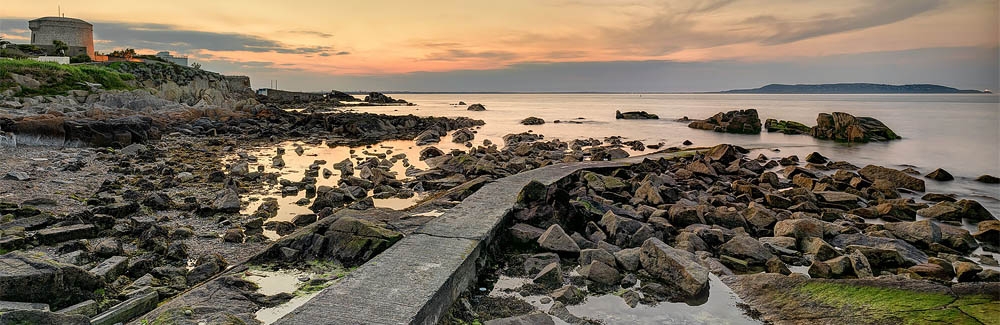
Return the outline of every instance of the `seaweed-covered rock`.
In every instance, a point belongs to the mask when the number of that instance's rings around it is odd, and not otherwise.
[[[810,127],[798,122],[772,119],[767,119],[764,123],[763,127],[769,132],[777,132],[787,134],[809,134],[811,129]]]

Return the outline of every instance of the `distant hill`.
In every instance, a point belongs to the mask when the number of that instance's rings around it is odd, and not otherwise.
[[[795,85],[777,84],[770,84],[763,87],[752,89],[742,89],[722,91],[720,93],[753,94],[938,94],[961,93],[984,93],[983,91],[975,90],[963,90],[939,85],[927,84],[895,85],[864,83],[838,83],[836,84],[799,84]]]

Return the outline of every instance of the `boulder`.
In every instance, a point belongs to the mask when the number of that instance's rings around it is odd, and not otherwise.
[[[878,265],[884,263],[878,261],[884,261],[889,262],[896,261],[897,255],[900,260],[899,262],[900,266],[908,266],[926,262],[928,257],[924,252],[905,241],[897,239],[871,236],[860,234],[842,234],[835,237],[828,242],[836,247],[846,248],[853,245],[857,248],[868,247],[873,248],[878,250],[862,251],[872,263]],[[880,254],[878,256],[868,254]]]
[[[944,170],[939,168],[929,173],[923,177],[939,181],[950,181],[955,179],[951,174]]]
[[[455,143],[463,143],[471,141],[475,138],[475,134],[467,128],[463,128],[456,131],[452,134],[452,141]]]
[[[640,248],[627,248],[614,253],[615,260],[619,266],[626,271],[633,272],[638,271],[640,264]]]
[[[587,279],[604,287],[615,286],[621,282],[622,276],[620,272],[612,266],[610,266],[603,262],[595,260],[580,270],[581,275],[585,275]]]
[[[928,247],[932,244],[941,241],[942,236],[940,228],[931,220],[923,220],[912,222],[897,222],[884,224],[885,229],[889,231],[894,236],[919,247]]]
[[[874,165],[868,165],[857,172],[868,180],[875,181],[882,180],[887,182],[897,188],[903,188],[915,191],[923,192],[925,189],[925,184],[923,180],[914,177],[901,171]]]
[[[990,175],[982,175],[978,177],[975,180],[982,183],[991,184],[1000,184],[1000,178]]]
[[[917,210],[916,214],[932,219],[944,221],[961,221],[963,214],[963,210],[961,206],[956,203],[944,201],[929,207]]]
[[[705,292],[708,288],[708,270],[699,264],[694,254],[689,252],[673,248],[656,238],[652,238],[645,241],[641,247],[640,254],[640,261],[643,269],[653,277],[676,294],[671,300],[675,301],[686,300],[697,296]]]
[[[806,156],[805,160],[810,163],[817,164],[825,164],[828,162],[828,158],[824,156],[817,152],[813,152]]]
[[[400,233],[380,226],[371,221],[358,219],[352,217],[344,216],[333,221],[323,235],[327,241],[322,256],[334,258],[340,262],[346,267],[356,266],[362,264],[391,246],[404,236]]]
[[[414,139],[416,145],[420,146],[440,142],[440,138],[441,134],[439,134],[437,130],[429,129],[424,131],[417,135]]]
[[[841,112],[835,112],[832,114],[820,113],[817,118],[817,125],[811,129],[810,134],[815,138],[857,143],[855,142],[886,141],[900,139],[900,137],[880,121],[870,117],[855,117],[849,114]]]
[[[813,237],[802,241],[802,252],[806,254],[813,255],[814,259],[822,261],[832,259],[841,255],[836,249],[821,238],[817,237]]]
[[[473,104],[468,106],[467,110],[472,111],[485,111],[486,109],[484,105],[482,104],[476,103],[478,104]]]
[[[549,296],[556,301],[561,303],[573,305],[582,302],[586,297],[586,293],[581,290],[575,286],[572,285],[568,285],[563,287],[552,292]]]
[[[212,210],[225,213],[236,213],[240,211],[241,205],[239,195],[235,190],[228,188],[217,193],[216,197],[211,206]]]
[[[624,112],[616,111],[616,119],[659,119],[658,115],[648,113],[644,111],[636,111]]]
[[[509,233],[514,242],[521,245],[535,243],[546,230],[522,223],[517,223],[509,229]]]
[[[705,158],[709,159],[709,161],[717,161],[723,164],[727,165],[743,157],[743,153],[748,152],[746,149],[737,146],[726,144],[721,144],[713,147],[705,153]]]
[[[757,240],[749,236],[743,235],[741,236],[736,236],[724,244],[719,247],[719,254],[733,257],[747,261],[749,266],[756,266],[763,267],[768,260],[775,256],[762,244]]]
[[[982,243],[984,248],[996,252],[1000,252],[1000,220],[988,220],[979,222],[977,226],[979,230],[972,236]]]
[[[544,267],[536,274],[532,280],[535,283],[543,286],[547,288],[557,288],[562,286],[564,280],[562,274],[562,270],[558,262],[553,262]]]
[[[580,253],[579,261],[580,265],[588,265],[594,261],[598,261],[608,265],[612,266],[616,265],[616,259],[614,255],[603,249],[582,249]]]
[[[989,210],[985,208],[982,204],[977,201],[973,200],[966,199],[962,199],[955,203],[962,207],[962,211],[963,217],[967,219],[979,221],[984,220],[996,220],[996,219]]]
[[[801,219],[789,219],[778,221],[774,227],[774,237],[790,237],[795,238],[800,241],[813,237],[823,238],[824,232],[824,222],[813,218],[805,218]]]
[[[760,134],[762,124],[755,109],[747,109],[745,110],[736,110],[723,113],[721,112],[707,119],[693,122],[688,125],[691,128],[710,130],[718,132],[745,134]]]
[[[538,242],[541,247],[547,250],[559,253],[579,254],[580,248],[574,240],[568,236],[558,224],[553,224],[539,237]]]
[[[529,117],[524,119],[519,122],[523,125],[541,125],[545,123],[546,122],[542,119],[537,117]]]

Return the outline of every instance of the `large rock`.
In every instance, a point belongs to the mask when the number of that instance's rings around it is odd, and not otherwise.
[[[471,141],[475,138],[475,134],[467,128],[463,128],[456,131],[452,134],[452,141],[455,143],[463,143]]]
[[[670,298],[675,301],[687,300],[705,292],[708,288],[708,270],[699,264],[694,254],[674,248],[655,238],[651,238],[644,242],[640,250],[640,261],[643,269],[660,282],[676,293],[675,297]]]
[[[832,114],[820,113],[817,119],[817,126],[812,128],[810,134],[815,138],[849,142],[856,142],[885,141],[900,139],[900,137],[880,121],[870,117],[855,117],[849,114],[841,112],[835,112]]]
[[[636,111],[624,112],[616,111],[616,119],[659,119],[658,115],[648,113],[644,111]]]
[[[472,111],[485,111],[486,109],[484,105],[482,104],[476,103],[478,104],[473,104],[469,106],[468,106],[467,110]]]
[[[339,218],[331,224],[324,234],[327,241],[325,256],[335,258],[345,266],[350,267],[362,264],[391,246],[404,237],[401,233],[382,227],[370,221],[345,216]]]
[[[93,291],[102,287],[102,279],[76,266],[57,262],[23,252],[13,252],[0,257],[0,300],[24,302],[47,303],[56,309],[74,304],[92,297]]]
[[[241,204],[238,193],[232,189],[225,189],[227,190],[220,191],[213,202],[211,208],[216,211],[227,213],[235,213],[240,211]]]
[[[836,247],[845,248],[852,245],[869,247],[878,249],[893,254],[897,254],[902,260],[899,264],[906,265],[914,265],[927,262],[928,257],[924,252],[910,244],[902,240],[889,238],[869,236],[862,234],[841,234],[833,238],[829,243]],[[870,261],[879,259],[874,256],[869,256],[866,252],[866,256]]]
[[[432,129],[429,129],[424,131],[418,135],[414,138],[416,145],[420,146],[440,142],[440,138],[441,134],[437,131]]]
[[[923,220],[914,222],[902,222],[888,223],[884,224],[885,229],[892,233],[895,237],[906,241],[919,247],[928,247],[932,244],[941,241],[942,236],[940,228],[931,220]]]
[[[917,210],[917,214],[928,218],[945,221],[961,221],[963,214],[962,207],[956,203],[944,201],[929,207]]]
[[[719,247],[719,254],[725,255],[747,261],[750,266],[764,266],[766,262],[775,256],[766,247],[757,240],[752,237],[743,235],[745,236],[735,236],[735,237]]]
[[[564,253],[577,254],[580,252],[580,248],[574,240],[568,236],[558,224],[552,224],[538,239],[539,246],[548,250],[559,253]]]
[[[882,180],[887,182],[897,188],[903,188],[915,191],[923,192],[925,189],[925,182],[921,179],[912,176],[901,171],[874,165],[868,165],[857,172],[865,178],[872,181]]]
[[[939,181],[949,181],[954,180],[954,177],[948,172],[943,169],[939,168],[924,176],[926,178],[933,179]]]
[[[795,238],[800,241],[813,237],[817,237],[822,238],[824,234],[824,225],[823,221],[811,218],[804,218],[800,219],[789,219],[778,221],[774,227],[774,237],[790,237]]]
[[[761,131],[762,124],[755,109],[749,109],[745,110],[736,110],[723,113],[721,112],[707,119],[693,122],[689,124],[690,128],[709,130],[713,130],[717,132],[748,134],[759,134]]]
[[[542,119],[537,117],[530,117],[523,119],[520,123],[523,125],[541,125],[545,123],[546,122]]]

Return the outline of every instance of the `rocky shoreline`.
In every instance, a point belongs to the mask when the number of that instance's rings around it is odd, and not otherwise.
[[[476,137],[483,121],[467,118],[396,116],[342,111],[329,102],[354,98],[338,91],[302,110],[289,110],[298,102],[261,104],[240,79],[205,72],[167,69],[161,65],[117,67],[135,76],[132,90],[75,90],[63,95],[12,98],[14,92],[6,91],[0,118],[0,155],[0,323],[141,324],[260,323],[265,312],[279,315],[335,282],[493,180],[554,164],[620,159],[641,152],[681,150],[617,137],[564,141],[529,132],[508,134],[498,143]],[[859,296],[848,293],[893,288],[895,295],[919,294],[963,303],[934,305],[948,320],[986,323],[998,304],[1000,221],[978,202],[943,193],[926,193],[926,182],[946,181],[954,176],[941,169],[919,178],[901,170],[872,165],[863,168],[814,153],[806,157],[768,157],[734,145],[717,145],[674,160],[646,160],[628,167],[581,171],[550,187],[534,182],[521,190],[515,210],[480,278],[480,286],[455,303],[445,323],[552,323],[551,316],[575,325],[598,322],[572,313],[569,308],[606,295],[618,296],[630,307],[677,303],[703,305],[717,276],[745,301],[746,316],[763,322],[790,323],[815,318],[817,311],[840,311],[829,322],[870,323],[907,323],[927,310],[853,307]],[[769,121],[764,128],[854,142],[891,140],[898,137],[881,122],[834,113],[809,130],[787,121]],[[691,123],[699,128],[738,133],[761,132],[760,119],[748,110]],[[515,298],[488,295],[501,276],[526,280],[506,293],[548,299],[540,307]],[[288,219],[277,218],[284,197],[302,197],[293,204],[308,211]],[[409,105],[404,101],[373,92],[364,101],[371,105]],[[344,157],[321,157],[310,149],[355,147]],[[420,153],[378,146],[389,140],[411,141]],[[405,210],[376,207],[377,200],[414,200]],[[290,288],[272,291],[272,278],[291,275]],[[643,112],[624,112],[622,119],[659,118]],[[460,149],[441,150],[442,142],[456,143]],[[543,119],[527,118],[525,125],[541,125]],[[468,111],[486,110],[483,104],[472,104]]]
[[[955,202],[937,194],[926,194],[923,203],[900,197],[900,191],[923,191],[924,181],[897,170],[876,166],[856,167],[846,162],[820,161],[814,153],[804,168],[795,163],[782,167],[775,158],[745,156],[746,150],[735,146],[720,145],[696,155],[675,161],[647,160],[631,167],[597,172],[584,171],[554,188],[526,186],[513,221],[493,259],[494,267],[483,276],[494,281],[499,277],[526,278],[526,284],[504,289],[515,297],[489,295],[494,283],[484,282],[487,291],[473,292],[454,306],[448,323],[469,322],[489,316],[491,324],[515,324],[537,321],[539,311],[571,324],[601,323],[569,313],[565,307],[587,302],[588,297],[614,294],[631,307],[677,302],[696,306],[706,302],[709,272],[723,278],[748,304],[747,317],[765,322],[789,323],[823,316],[823,323],[908,323],[930,317],[917,309],[855,309],[832,311],[863,297],[841,293],[887,287],[896,295],[944,294],[941,299],[971,298],[966,308],[977,312],[940,308],[953,322],[988,323],[1000,303],[995,238],[1000,222],[977,202],[970,200]],[[776,296],[789,289],[776,289],[771,285],[805,290],[793,299],[799,305],[783,303]],[[509,307],[507,314],[488,309],[499,304]],[[963,222],[979,225],[975,233],[962,228]],[[829,294],[845,300],[830,301]],[[529,302],[516,297],[536,297]]]

